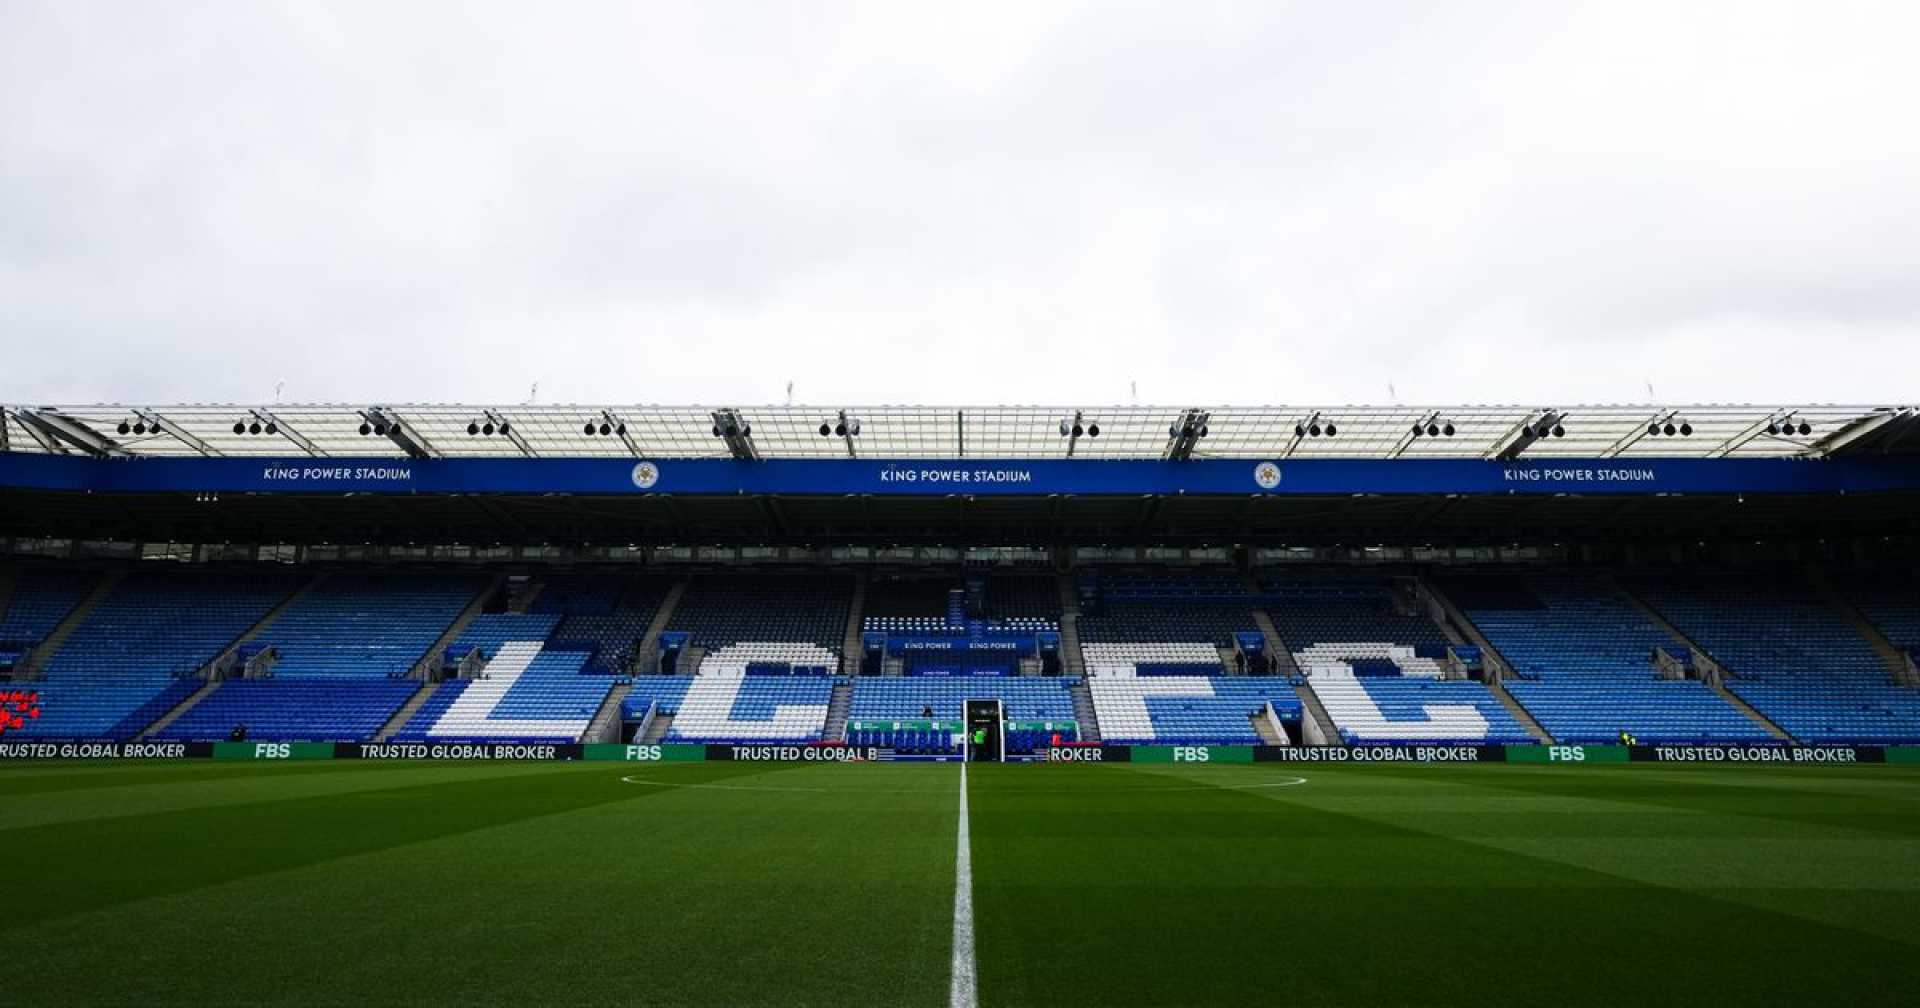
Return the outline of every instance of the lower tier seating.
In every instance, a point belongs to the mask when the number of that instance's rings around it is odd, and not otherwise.
[[[1269,677],[1167,676],[1140,677],[1104,676],[1087,679],[1103,741],[1122,744],[1221,745],[1253,745],[1261,742],[1249,718],[1270,702],[1281,722],[1297,725],[1302,709],[1297,695],[1287,680]]]
[[[606,676],[581,675],[588,653],[579,651],[546,651],[539,640],[502,641],[480,678],[443,684],[394,736],[394,741],[578,742],[614,685]]]
[[[6,733],[8,739],[107,740],[129,740],[204,684],[198,679],[134,680],[99,679],[95,680],[41,681],[11,685],[38,692],[40,716]]]
[[[1785,680],[1762,682],[1729,681],[1728,688],[1797,740],[1809,743],[1896,744],[1905,745],[1920,744],[1920,689],[1896,685],[1838,681],[1812,682]]]
[[[1507,682],[1506,689],[1557,742],[1577,744],[1617,743],[1623,731],[1645,744],[1743,744],[1773,741],[1773,736],[1698,680],[1655,680],[1623,681],[1617,678],[1584,677],[1568,679]]]
[[[1003,716],[1011,720],[1057,721],[1074,719],[1075,714],[1071,688],[1074,680],[1051,677],[957,677],[911,678],[864,677],[854,680],[849,720],[924,720],[930,711],[933,720],[958,720],[964,717],[964,701],[971,699],[997,699],[1002,701]]]
[[[159,739],[183,741],[217,741],[227,739],[236,726],[245,725],[249,741],[367,742],[422,686],[414,681],[374,679],[258,679],[225,681],[155,737]]]
[[[1467,680],[1446,681],[1412,677],[1359,677],[1335,674],[1315,674],[1307,683],[1331,718],[1343,741],[1352,744],[1438,743],[1524,744],[1536,741],[1483,684]]]
[[[834,681],[826,677],[746,676],[704,676],[695,676],[680,699],[666,740],[670,742],[704,742],[805,743],[821,740]]]

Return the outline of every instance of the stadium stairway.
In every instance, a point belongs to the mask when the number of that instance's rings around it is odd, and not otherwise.
[[[210,662],[197,673],[203,680],[202,684],[134,737],[140,741],[154,737],[192,709],[215,690],[223,680],[216,678],[215,670],[235,650],[259,636],[282,614],[331,577],[331,572],[320,571],[266,613],[250,627],[239,635]]]
[[[822,737],[824,741],[839,742],[845,739],[846,729],[852,698],[852,684],[850,678],[836,678],[830,697],[826,719]],[[856,596],[855,609],[859,608],[858,596]]]
[[[1283,727],[1274,715],[1269,703],[1259,715],[1249,715],[1249,720],[1256,734],[1263,744],[1281,746],[1290,744]]]
[[[640,643],[637,656],[641,671],[650,674],[658,671],[660,637],[665,632],[686,592],[688,582],[683,578],[674,582],[660,603]]]
[[[1066,574],[1060,574],[1057,579],[1059,588],[1061,608],[1061,648],[1063,652],[1063,674],[1084,680],[1086,669],[1078,628],[1080,613],[1078,602],[1078,590],[1073,578]]]
[[[633,688],[630,682],[622,682],[614,685],[608,693],[601,706],[590,720],[580,741],[589,743],[621,742],[623,702]]]
[[[862,633],[865,602],[871,580],[868,572],[862,571],[855,574],[855,583],[848,610],[848,618],[843,636],[840,668],[834,671],[839,675],[858,675],[863,645]]]
[[[1471,645],[1479,648],[1490,679],[1504,678],[1512,667],[1499,650],[1436,585],[1424,578],[1415,578],[1415,598],[1427,608],[1429,618],[1436,623],[1453,643]]]
[[[1307,745],[1342,745],[1341,738],[1334,726],[1333,720],[1317,696],[1304,680],[1298,680],[1294,688],[1302,703],[1303,709],[1301,743]]]
[[[126,574],[123,570],[113,570],[104,574],[87,596],[68,613],[40,643],[17,672],[19,678],[29,680],[38,679],[47,660],[58,652],[75,630],[85,623],[95,608],[110,595]]]
[[[1075,719],[1078,725],[1080,741],[1100,742],[1102,738],[1095,705],[1085,679],[1079,677],[1070,684],[1069,689],[1073,702]]]
[[[447,649],[459,640],[468,627],[483,611],[487,602],[503,589],[507,576],[503,573],[497,575],[474,597],[460,614],[432,644],[410,672],[411,677],[427,678],[429,663],[438,662]]]
[[[169,726],[213,691],[219,684],[220,680],[206,679],[200,686],[135,736],[136,740],[143,741],[152,737]]]
[[[1495,677],[1487,677],[1485,684],[1493,695],[1512,716],[1539,742],[1545,744],[1551,744],[1555,741],[1550,734],[1507,690],[1503,682]]]
[[[419,709],[428,703],[439,687],[439,682],[429,681],[421,684],[415,692],[373,736],[376,741],[385,742],[404,727]]]
[[[1686,646],[1696,664],[1704,674],[1703,679],[1709,688],[1747,718],[1776,738],[1787,741],[1794,741],[1791,735],[1725,686],[1725,676],[1717,662],[1699,644],[1682,632],[1655,608],[1609,573],[1602,573],[1602,580],[1615,594],[1629,602],[1672,638]]]
[[[1791,735],[1779,726],[1726,687],[1720,678],[1716,677],[1707,684],[1709,688],[1745,716],[1766,730],[1776,738],[1785,741],[1794,741]]]
[[[509,579],[508,590],[507,611],[511,613],[524,614],[531,612],[531,607],[546,587],[546,582],[538,574],[516,581]]]
[[[1269,613],[1260,607],[1251,610],[1253,621],[1264,639],[1268,655],[1274,660],[1274,674],[1293,678],[1302,674],[1292,655],[1291,649],[1285,645]],[[1251,590],[1258,591],[1257,584]]]
[[[201,674],[210,676],[213,668],[235,650],[257,638],[285,612],[323,584],[332,574],[322,570],[265,614],[259,620],[231,642],[207,668],[202,669]]]
[[[1901,651],[1850,601],[1820,572],[1809,572],[1807,579],[1814,588],[1878,653],[1895,682],[1903,681],[1906,675],[1906,665]]]
[[[674,717],[671,713],[658,712],[641,737],[635,739],[634,742],[649,744],[662,742],[670,730]]]

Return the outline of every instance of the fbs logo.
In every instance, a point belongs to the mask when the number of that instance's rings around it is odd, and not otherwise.
[[[38,719],[40,712],[39,692],[32,690],[8,690],[0,693],[0,735],[4,735],[7,731],[24,728],[27,721]]]
[[[1254,469],[1254,479],[1257,485],[1264,489],[1271,490],[1277,487],[1281,481],[1281,471],[1279,466],[1271,461],[1259,463]]]
[[[631,480],[636,487],[642,490],[648,490],[655,486],[659,480],[660,472],[659,467],[651,461],[643,461],[636,464],[631,471]]]

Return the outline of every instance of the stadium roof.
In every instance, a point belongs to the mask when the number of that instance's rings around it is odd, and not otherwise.
[[[1920,446],[1920,406],[1692,404],[1410,406],[771,406],[320,404],[294,405],[95,405],[4,407],[0,450],[124,456],[552,457],[719,458],[1064,458],[1468,458],[1766,458],[1910,450]],[[715,433],[731,422],[741,434],[730,437]],[[844,424],[859,433],[834,433]]]

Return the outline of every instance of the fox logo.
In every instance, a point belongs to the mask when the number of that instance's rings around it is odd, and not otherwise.
[[[6,731],[24,728],[27,722],[38,718],[40,714],[40,700],[37,690],[9,690],[0,693],[0,735],[4,735]]]

